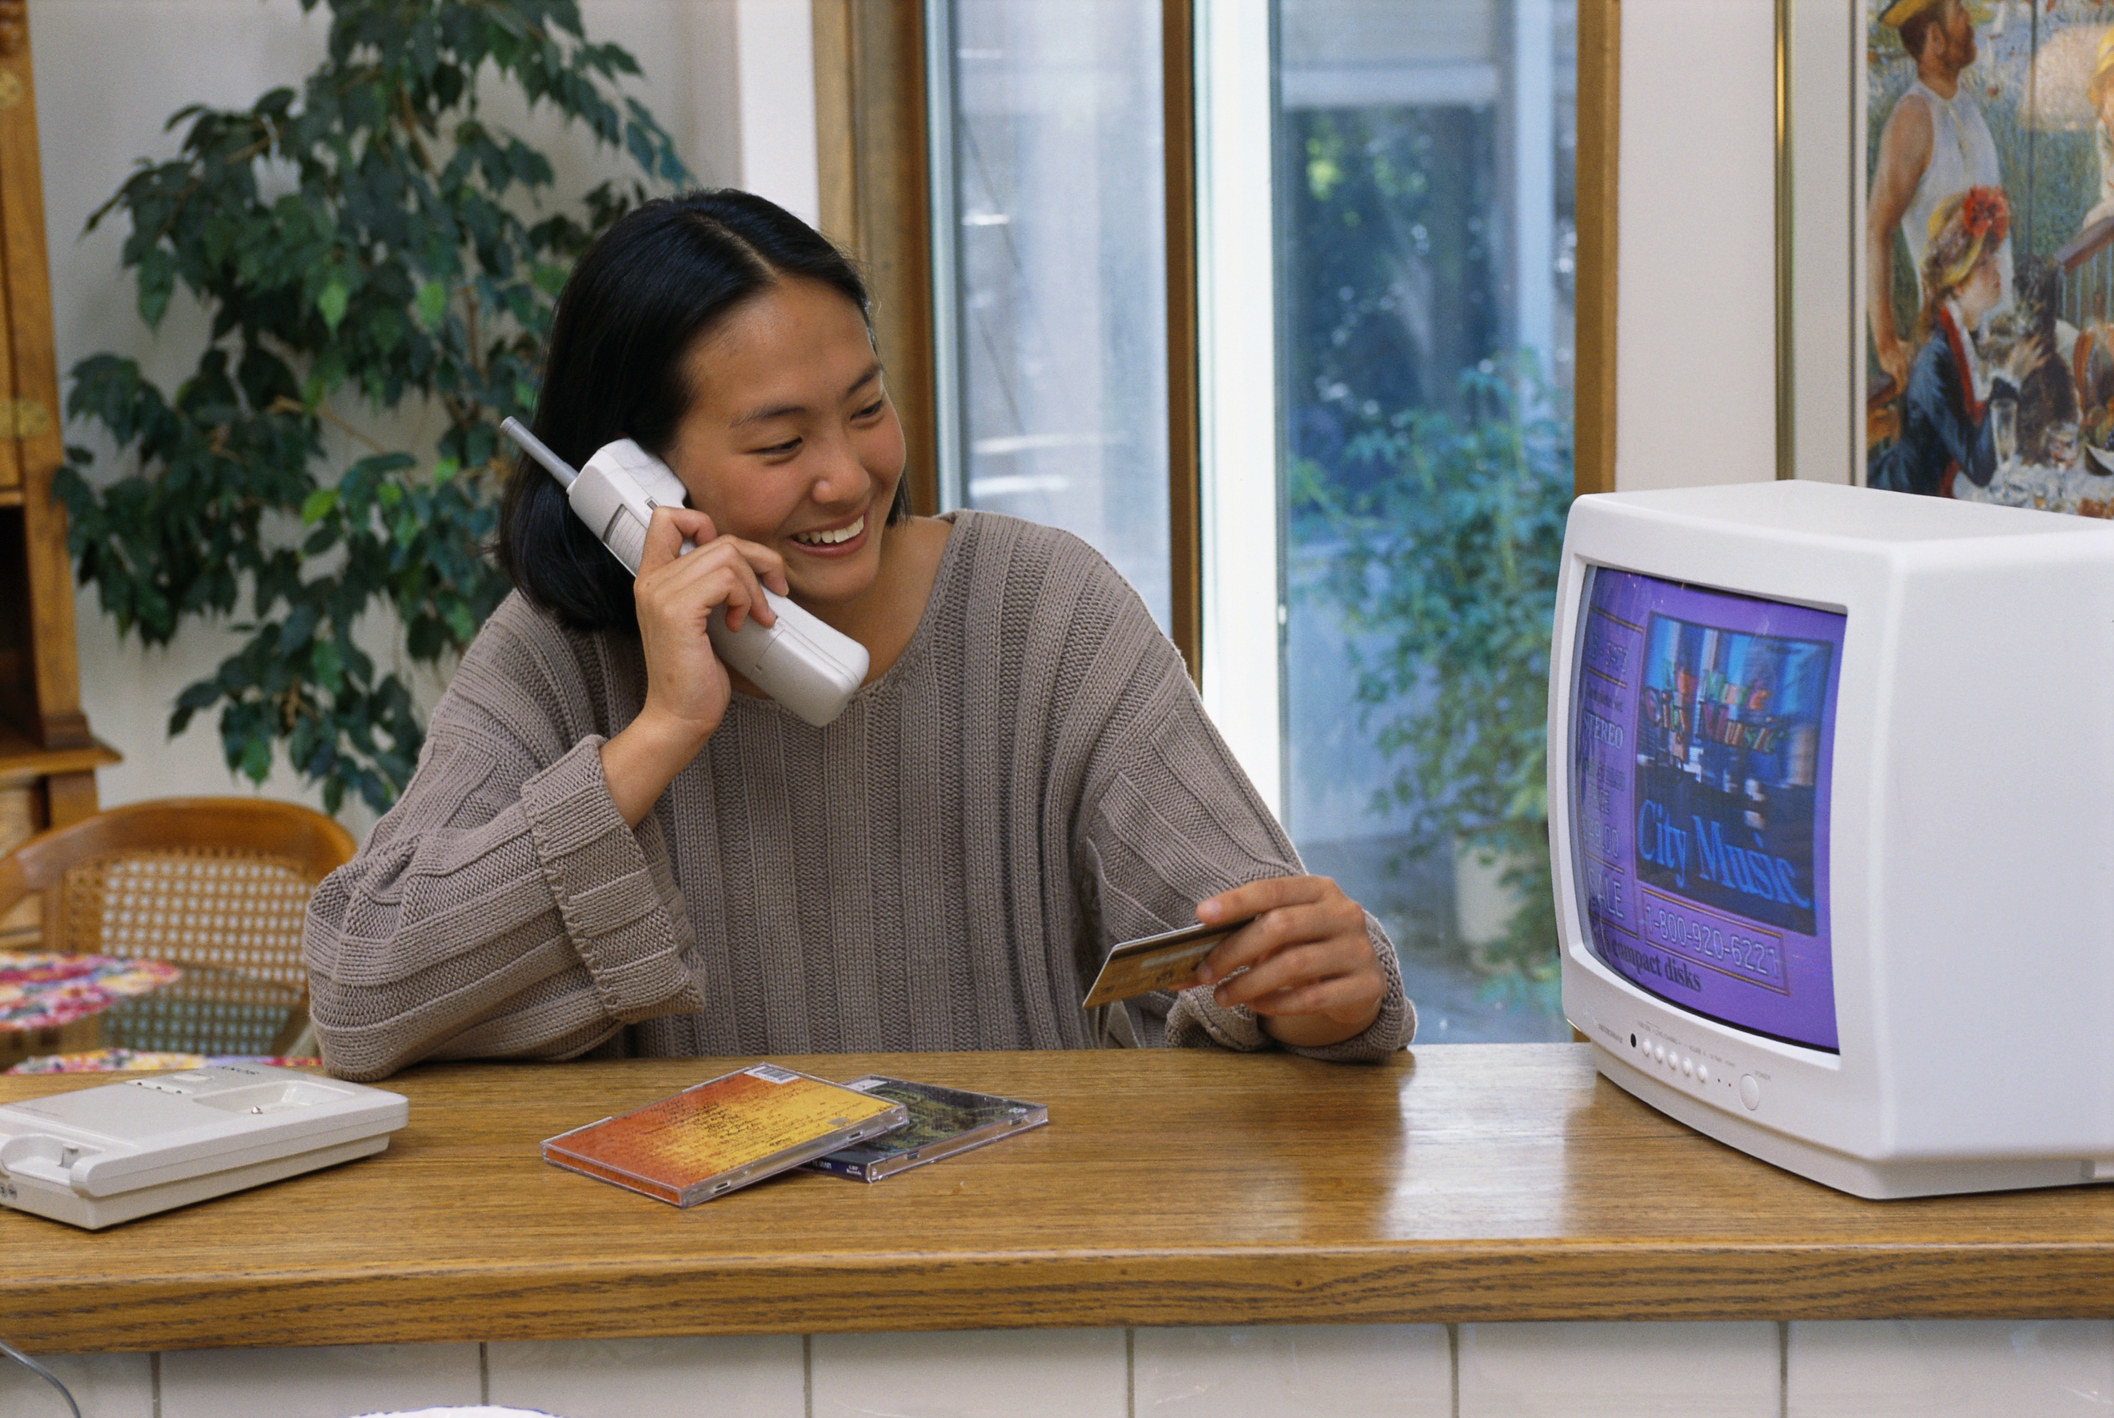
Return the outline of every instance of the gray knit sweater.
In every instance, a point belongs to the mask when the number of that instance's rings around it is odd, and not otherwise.
[[[1194,920],[1194,903],[1235,883],[1301,870],[1292,847],[1204,716],[1179,657],[1126,583],[1076,537],[1009,517],[958,512],[927,607],[906,652],[829,726],[816,730],[770,701],[737,693],[719,729],[634,831],[619,817],[602,777],[599,747],[642,707],[646,672],[636,636],[572,633],[515,594],[481,630],[436,709],[416,776],[356,859],[326,880],[312,901],[306,939],[316,1029],[328,1067],[346,1078],[379,1078],[420,1059],[1077,1048],[1117,1042],[1266,1046],[1256,1019],[1197,990],[1084,1012],[1078,1000],[1110,945]],[[1309,1054],[1365,1059],[1403,1048],[1415,1027],[1389,942],[1367,916],[1390,986],[1378,1021],[1357,1038]]]

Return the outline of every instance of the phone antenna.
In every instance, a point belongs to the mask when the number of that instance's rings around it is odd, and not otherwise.
[[[501,430],[556,478],[563,487],[569,488],[578,476],[577,471],[561,460],[543,443],[515,418],[510,416],[502,419]]]

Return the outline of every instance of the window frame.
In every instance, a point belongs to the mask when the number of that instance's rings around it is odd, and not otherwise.
[[[955,391],[941,389],[940,321],[953,321],[952,305],[936,290],[946,243],[933,217],[943,171],[936,171],[933,68],[944,55],[927,13],[934,0],[811,0],[816,74],[818,167],[823,230],[860,258],[872,286],[881,354],[910,445],[931,455],[911,460],[912,508],[929,516],[949,504],[944,469],[960,465]],[[1211,595],[1214,480],[1208,478],[1206,311],[1200,291],[1212,273],[1200,197],[1209,180],[1198,158],[1212,117],[1198,99],[1209,92],[1210,39],[1243,24],[1252,38],[1253,9],[1268,0],[1162,0],[1168,294],[1170,561],[1174,639],[1201,687],[1220,683],[1212,663],[1234,653],[1211,633],[1213,620],[1235,613]],[[1616,280],[1621,0],[1580,0],[1578,22],[1577,270],[1574,487],[1581,494],[1615,489]],[[1199,16],[1212,26],[1200,45]]]

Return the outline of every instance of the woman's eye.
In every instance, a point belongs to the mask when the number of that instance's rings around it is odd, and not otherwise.
[[[877,399],[869,405],[856,411],[854,415],[854,419],[865,420],[878,416],[881,412],[886,399]]]
[[[754,450],[759,456],[770,457],[779,457],[788,456],[798,450],[801,441],[797,438],[778,444]]]

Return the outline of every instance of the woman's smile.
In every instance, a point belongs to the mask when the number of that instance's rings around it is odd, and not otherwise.
[[[864,545],[868,514],[862,511],[850,521],[836,526],[791,534],[789,540],[802,551],[820,556],[843,556],[852,554]]]

